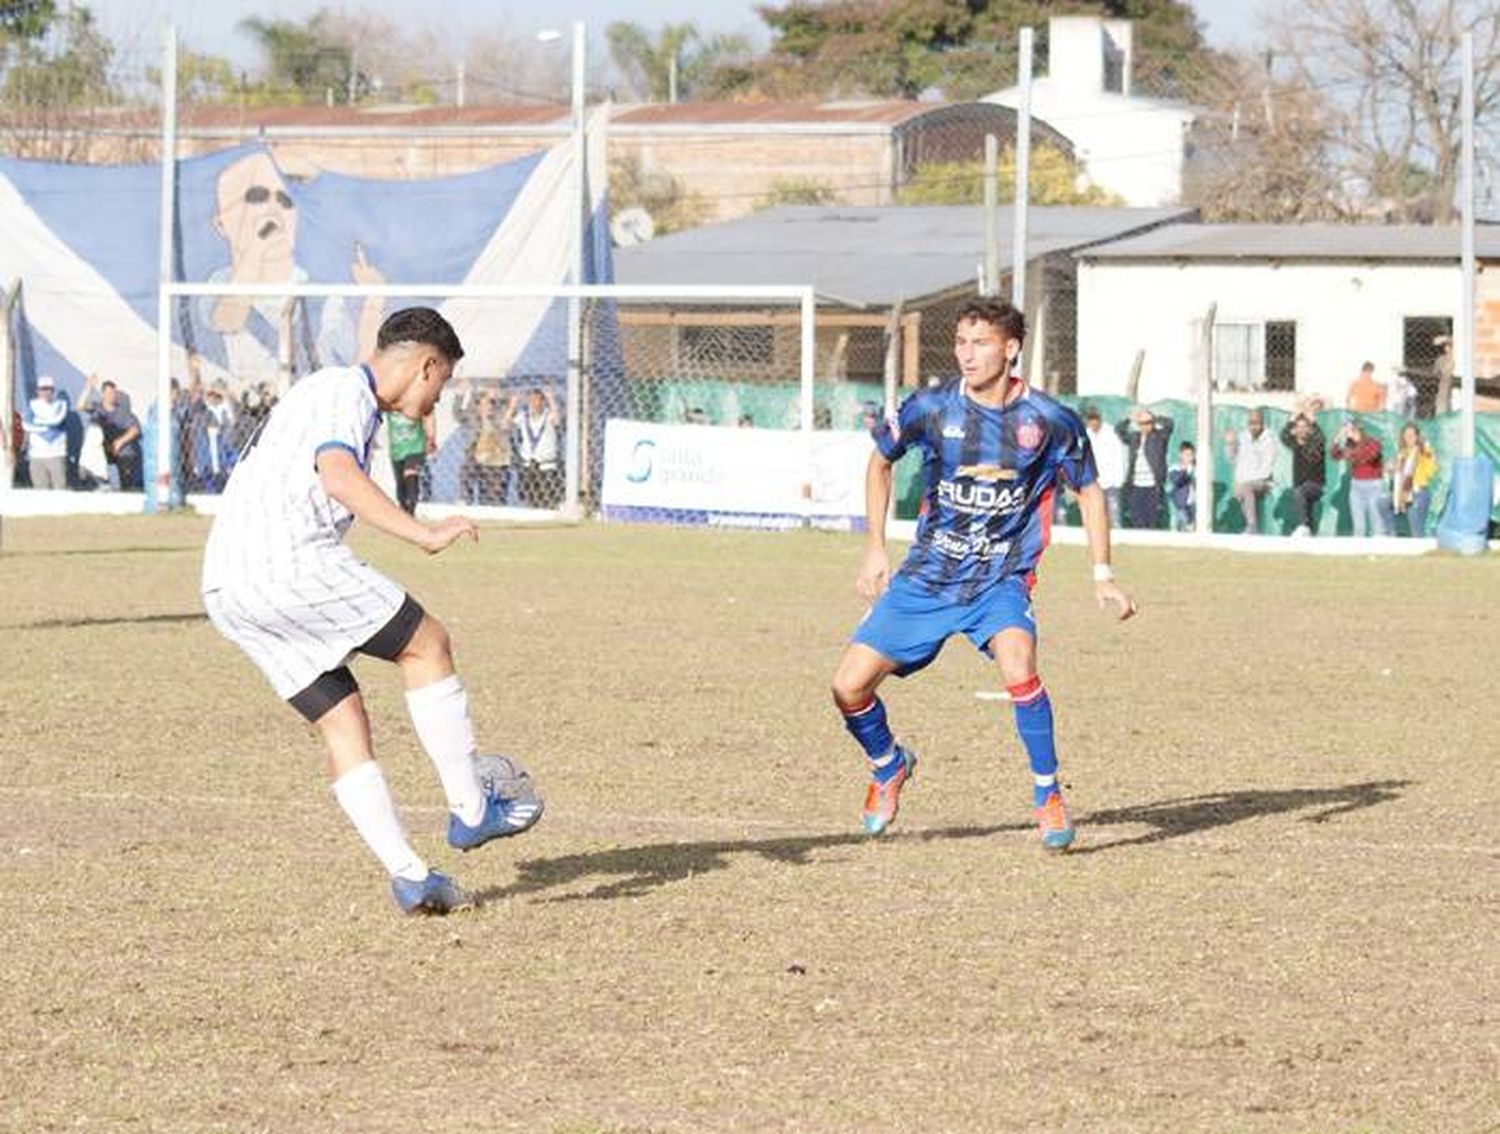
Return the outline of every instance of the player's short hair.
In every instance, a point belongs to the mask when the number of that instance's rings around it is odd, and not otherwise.
[[[1361,370],[1364,371],[1373,372],[1375,368],[1374,363],[1368,360],[1362,363]]]
[[[454,364],[464,357],[464,352],[456,332],[449,322],[435,310],[427,307],[410,307],[395,312],[386,318],[380,327],[377,336],[377,348],[382,350],[400,343],[424,344],[435,348]]]
[[[988,323],[1000,331],[1009,339],[1024,343],[1026,331],[1025,315],[1007,302],[982,297],[966,301],[956,313],[955,326],[971,319]]]
[[[1196,453],[1196,448],[1192,441],[1183,441],[1179,448],[1180,452],[1190,451]]]

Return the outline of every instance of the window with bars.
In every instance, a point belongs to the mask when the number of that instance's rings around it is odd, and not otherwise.
[[[1213,341],[1214,385],[1219,390],[1288,391],[1296,389],[1296,322],[1289,320],[1226,321],[1215,323]]]

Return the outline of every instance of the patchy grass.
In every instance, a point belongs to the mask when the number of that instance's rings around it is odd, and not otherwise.
[[[441,845],[442,795],[411,733],[394,673],[359,662],[384,763],[419,848],[486,898],[480,910],[445,920],[406,922],[324,788],[312,735],[201,616],[196,584],[203,520],[142,518],[6,522],[0,577],[6,662],[0,669],[0,936],[7,1004],[0,1021],[0,1130],[367,1131],[495,1129],[597,1134],[733,1131],[1443,1132],[1492,1130],[1500,1109],[1500,955],[1495,948],[1499,789],[1492,716],[1500,562],[1481,560],[1334,561],[1125,549],[1117,558],[1145,613],[1122,627],[1096,611],[1081,548],[1052,550],[1036,597],[1079,851],[1045,858],[1030,827],[1028,776],[1004,706],[974,698],[999,680],[961,639],[923,676],[886,686],[893,723],[924,759],[892,835],[874,843],[857,834],[863,771],[826,695],[828,677],[861,607],[851,591],[859,544],[850,537],[611,528],[485,532],[481,544],[432,559],[373,536],[359,546],[449,624],[486,747],[523,756],[538,774],[550,811],[535,833],[460,859]]]

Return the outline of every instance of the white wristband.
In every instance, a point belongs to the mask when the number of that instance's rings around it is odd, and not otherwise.
[[[1096,563],[1093,567],[1093,575],[1095,583],[1109,581],[1114,580],[1114,573],[1110,564],[1104,563]]]

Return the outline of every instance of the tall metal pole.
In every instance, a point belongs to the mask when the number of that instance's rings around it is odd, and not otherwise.
[[[175,278],[176,161],[177,103],[177,39],[173,25],[169,21],[164,28],[162,78],[160,219],[157,322],[156,444],[155,465],[156,505],[159,510],[170,506],[171,492],[173,422],[171,400],[172,334],[172,304],[166,288]]]
[[[571,112],[574,161],[571,207],[573,212],[571,282],[578,286],[587,282],[588,251],[586,241],[591,202],[588,191],[585,109],[586,25],[580,21],[573,23]],[[565,511],[576,516],[580,509],[582,377],[583,305],[580,296],[572,295],[567,300],[568,344],[565,419]]]
[[[1207,308],[1202,326],[1197,382],[1196,427],[1197,460],[1195,472],[1195,532],[1205,536],[1212,533],[1215,507],[1214,495],[1213,454],[1216,448],[1213,433],[1213,353],[1217,303],[1212,301]]]
[[[13,488],[17,454],[13,450],[11,424],[16,403],[17,368],[15,343],[11,332],[15,306],[20,294],[21,282],[19,277],[11,290],[0,290],[0,423],[4,424],[0,432],[0,499]]]
[[[1019,29],[1019,94],[1016,131],[1014,209],[1012,263],[1012,305],[1024,312],[1026,303],[1026,276],[1028,228],[1029,181],[1033,54],[1034,50],[1034,31],[1030,26]]]
[[[814,411],[816,351],[816,298],[812,287],[807,287],[800,297],[799,376],[800,393],[799,406],[799,425],[803,442],[804,477],[803,486],[803,524],[810,527],[813,503],[815,454]]]
[[[1461,258],[1462,293],[1461,302],[1462,334],[1460,340],[1459,364],[1462,377],[1461,412],[1461,456],[1471,459],[1475,454],[1475,433],[1476,355],[1475,348],[1476,296],[1474,169],[1474,117],[1475,109],[1473,32],[1465,31],[1462,36],[1461,167],[1460,192],[1462,245]]]
[[[998,139],[992,133],[985,136],[985,163],[983,193],[984,197],[985,227],[984,268],[982,294],[992,297],[998,294],[998,263],[999,257],[998,234]]]

